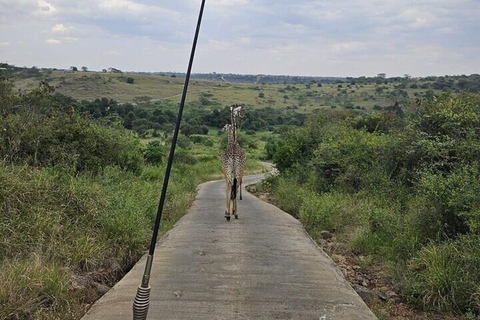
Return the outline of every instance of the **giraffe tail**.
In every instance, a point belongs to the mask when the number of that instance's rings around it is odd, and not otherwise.
[[[231,189],[231,199],[236,199],[237,193],[237,178],[234,178],[233,183]]]

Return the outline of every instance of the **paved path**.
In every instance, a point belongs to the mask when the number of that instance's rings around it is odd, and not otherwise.
[[[208,320],[223,319],[309,319],[316,320],[339,319],[377,319],[344,279],[331,260],[308,236],[299,222],[291,216],[245,192],[243,200],[239,202],[239,220],[226,221],[224,217],[224,204],[225,184],[222,180],[203,184],[192,207],[189,211],[167,235],[162,238],[157,245],[150,283],[152,287],[148,319]],[[143,273],[145,261],[145,256],[118,284],[96,303],[83,320],[111,320],[132,319],[132,303]],[[262,175],[245,177],[244,185],[260,180]]]

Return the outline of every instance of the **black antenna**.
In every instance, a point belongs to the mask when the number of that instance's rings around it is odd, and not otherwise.
[[[158,207],[156,219],[150,246],[149,252],[146,263],[145,270],[142,280],[141,285],[138,287],[136,296],[133,305],[133,320],[145,320],[148,312],[150,292],[151,288],[149,284],[151,270],[161,219],[166,196],[171,169],[173,162],[174,154],[182,117],[192,67],[200,28],[202,18],[205,4],[205,0],[202,0],[201,6],[194,38],[182,96],[178,111],[175,130],[173,136],[162,190]]]

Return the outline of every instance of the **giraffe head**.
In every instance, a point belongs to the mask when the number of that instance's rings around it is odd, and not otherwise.
[[[242,106],[240,105],[233,105],[230,107],[231,113],[231,123],[234,127],[234,130],[240,129],[242,123],[243,117]]]
[[[240,106],[235,106],[235,105],[231,107],[231,110],[234,116],[237,117],[241,116],[240,112],[241,112],[242,107]]]

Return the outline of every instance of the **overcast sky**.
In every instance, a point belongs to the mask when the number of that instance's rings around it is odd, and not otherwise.
[[[256,74],[277,74],[327,76],[372,76],[384,71],[389,77],[407,74],[415,76],[480,73],[480,0],[323,0],[319,1],[293,0],[207,0],[193,72],[210,72]],[[86,66],[91,70],[113,67],[126,71],[172,71],[185,72],[201,0],[0,0],[0,61],[20,66],[29,66],[65,68]]]

